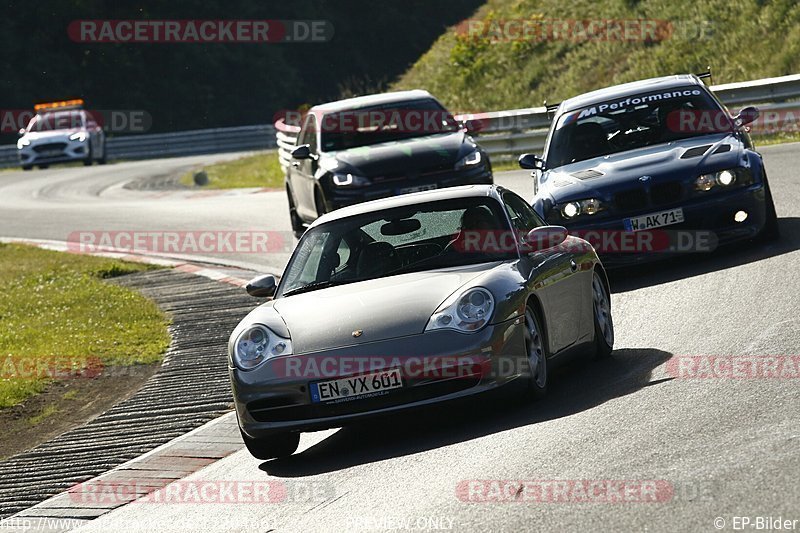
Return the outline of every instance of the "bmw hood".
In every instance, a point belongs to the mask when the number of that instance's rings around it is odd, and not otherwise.
[[[479,275],[493,268],[498,263],[491,263],[411,273],[342,285],[277,299],[256,310],[248,317],[250,322],[258,321],[260,312],[266,316],[276,311],[288,329],[295,354],[310,353],[422,333],[434,311],[452,293],[459,290]],[[354,331],[363,332],[358,336],[354,336]]]
[[[457,161],[475,149],[476,145],[465,132],[460,131],[444,134],[438,134],[338,151],[333,154],[337,164],[335,171],[350,172],[369,177],[406,172],[424,171],[432,169],[452,169]]]
[[[556,202],[560,202],[594,197],[608,199],[610,191],[616,192],[626,184],[635,183],[645,175],[654,182],[673,180],[692,180],[703,174],[741,165],[744,147],[739,139],[730,133],[689,139],[617,153],[563,166],[546,172],[542,181],[543,186]]]

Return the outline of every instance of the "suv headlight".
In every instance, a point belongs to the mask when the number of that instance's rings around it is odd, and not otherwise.
[[[425,331],[440,329],[450,329],[468,333],[478,331],[490,321],[494,308],[494,299],[490,291],[481,287],[475,287],[450,297],[441,304],[430,318]]]
[[[727,188],[735,184],[744,185],[750,185],[753,181],[750,169],[742,167],[737,168],[727,169],[718,172],[700,175],[695,181],[694,186],[695,190],[704,192],[714,189],[715,187],[723,189]]]
[[[482,155],[480,150],[475,150],[464,157],[458,161],[455,165],[455,170],[460,170],[465,168],[472,167],[476,166],[480,164],[482,160]]]
[[[20,149],[31,144],[31,143],[30,139],[26,138],[20,138],[17,143],[17,148]]]
[[[255,324],[242,331],[237,337],[233,347],[233,361],[240,370],[252,370],[271,358],[279,356],[292,355],[292,349],[291,340],[278,336],[268,328],[260,324]]]
[[[332,180],[334,185],[338,187],[348,188],[354,188],[370,186],[371,182],[368,178],[348,173],[334,173]]]
[[[84,142],[88,137],[88,133],[84,131],[81,131],[74,133],[69,136],[69,140],[77,141],[80,142]]]
[[[560,207],[560,212],[563,218],[568,219],[572,219],[581,214],[593,215],[604,209],[604,207],[599,199],[593,198],[582,200],[569,202]]]

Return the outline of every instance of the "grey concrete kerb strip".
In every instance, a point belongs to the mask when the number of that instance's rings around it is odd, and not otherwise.
[[[88,481],[78,484],[68,490],[8,518],[0,522],[0,533],[37,532],[57,533],[74,529],[121,506],[152,494],[165,488],[171,483],[200,470],[206,466],[242,449],[243,445],[238,430],[235,413],[231,412],[132,460]]]

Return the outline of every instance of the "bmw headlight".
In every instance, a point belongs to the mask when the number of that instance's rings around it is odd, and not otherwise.
[[[447,299],[432,315],[425,329],[427,331],[439,329],[451,329],[463,332],[475,332],[489,323],[494,309],[494,299],[490,291],[481,287],[475,287]]]
[[[23,137],[18,140],[17,145],[18,149],[20,149],[31,144],[31,143],[30,139],[26,138]]]
[[[595,198],[590,198],[588,199],[569,202],[560,207],[560,212],[564,219],[572,219],[581,214],[593,215],[604,209],[601,201]]]
[[[482,160],[482,155],[479,150],[475,150],[464,157],[458,161],[455,165],[455,169],[458,170],[479,165]]]
[[[695,181],[694,188],[698,191],[708,191],[718,187],[724,189],[735,184],[746,185],[753,183],[752,174],[749,168],[741,167],[737,168],[727,169],[718,172],[700,175]]]
[[[348,173],[334,173],[332,181],[336,187],[351,188],[366,187],[372,184],[368,178]]]
[[[74,133],[69,136],[69,140],[77,141],[79,142],[83,142],[87,140],[88,138],[88,133],[84,131],[80,131],[75,133]]]
[[[236,366],[242,370],[252,370],[270,358],[293,354],[291,340],[278,336],[267,327],[259,324],[255,324],[247,328],[237,336],[233,349],[233,360]]]

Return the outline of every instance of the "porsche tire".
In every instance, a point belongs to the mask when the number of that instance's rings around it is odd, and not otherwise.
[[[240,432],[246,447],[252,456],[260,460],[264,460],[287,457],[293,454],[296,450],[299,444],[300,433],[292,433],[278,434],[263,438],[257,439],[247,436],[244,432]]]

